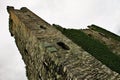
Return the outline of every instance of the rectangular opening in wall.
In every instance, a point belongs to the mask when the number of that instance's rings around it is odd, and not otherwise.
[[[58,44],[62,49],[66,50],[70,50],[70,49],[65,43],[61,42],[57,42],[57,46]]]

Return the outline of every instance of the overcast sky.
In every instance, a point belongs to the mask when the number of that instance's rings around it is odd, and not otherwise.
[[[55,23],[67,28],[74,28],[78,29],[82,28],[86,28],[87,25],[95,24],[113,32],[119,35],[120,35],[120,0],[0,0],[0,34],[1,38],[0,43],[0,80],[27,80],[26,76],[25,75],[25,65],[17,48],[15,44],[14,40],[10,35],[8,28],[8,14],[6,10],[6,6],[9,5],[9,6],[13,6],[18,9],[22,7],[26,7],[28,8],[38,15],[51,24]]]

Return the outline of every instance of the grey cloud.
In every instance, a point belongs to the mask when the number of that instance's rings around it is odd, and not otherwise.
[[[23,64],[22,58],[15,45],[13,41],[12,44],[10,41],[10,44],[6,43],[6,45],[4,42],[4,46],[0,47],[1,48],[0,59],[0,80],[27,80],[26,76],[25,75],[25,68],[22,67],[25,67],[24,62]]]

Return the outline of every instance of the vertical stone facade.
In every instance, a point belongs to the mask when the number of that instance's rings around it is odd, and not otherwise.
[[[13,8],[15,7],[9,7],[8,5],[7,9],[9,13],[10,17],[9,18],[9,29],[11,34],[15,39],[16,44],[19,50],[26,65],[26,74],[28,78],[28,80],[120,80],[120,75],[117,73],[111,70],[84,50],[80,47],[79,47],[70,40],[64,36],[61,32],[57,30],[48,23],[36,15],[28,9],[24,7],[19,10],[15,9]]]

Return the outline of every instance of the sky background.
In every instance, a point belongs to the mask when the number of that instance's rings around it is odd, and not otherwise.
[[[51,24],[55,23],[67,28],[74,28],[78,29],[82,28],[86,28],[86,26],[93,24],[95,24],[113,32],[119,35],[120,35],[120,0],[23,0],[0,0],[0,37],[1,35],[0,44],[0,80],[27,80],[25,70],[25,65],[19,52],[15,44],[14,39],[15,38],[11,37],[8,29],[8,20],[9,16],[7,12],[6,7],[7,5],[12,6],[13,6],[18,9],[22,7],[26,7],[28,8],[42,18]]]

